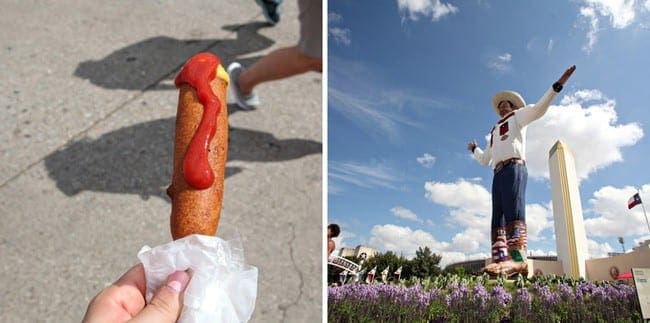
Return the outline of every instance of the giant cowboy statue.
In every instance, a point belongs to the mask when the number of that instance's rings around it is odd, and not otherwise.
[[[563,86],[575,70],[575,66],[571,66],[564,73],[541,98],[536,104],[527,106],[521,95],[512,91],[505,91],[497,93],[492,100],[493,108],[500,118],[490,132],[491,137],[487,147],[483,150],[477,146],[476,139],[469,143],[468,148],[480,165],[492,165],[494,172],[492,187],[492,218],[491,225],[492,263],[485,267],[484,271],[493,275],[504,274],[509,277],[520,273],[525,276],[528,272],[527,257],[527,241],[525,211],[525,195],[527,180],[527,172],[525,160],[526,132],[528,124],[540,118],[546,113],[553,98],[562,90]]]

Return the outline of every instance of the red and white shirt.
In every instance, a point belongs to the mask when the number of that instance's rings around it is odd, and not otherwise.
[[[512,112],[500,119],[491,131],[491,137],[490,141],[484,150],[476,147],[473,153],[474,158],[482,165],[486,165],[490,164],[493,168],[501,161],[513,158],[518,158],[525,159],[525,149],[527,125],[533,121],[542,117],[548,109],[552,100],[557,94],[551,87],[539,100],[536,104],[523,107]]]

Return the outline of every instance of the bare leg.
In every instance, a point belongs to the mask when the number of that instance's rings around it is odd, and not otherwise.
[[[240,74],[237,81],[242,94],[247,94],[251,93],[254,87],[261,83],[284,78],[311,71],[322,71],[322,59],[304,55],[297,46],[282,48],[274,51],[265,56]]]

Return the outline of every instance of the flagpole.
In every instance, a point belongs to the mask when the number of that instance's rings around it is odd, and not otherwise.
[[[648,227],[649,233],[650,231],[650,221],[649,223],[645,207],[643,201],[643,199],[641,199],[641,203],[644,212],[644,216]],[[637,193],[639,196],[640,198],[640,193],[638,189],[637,188]]]

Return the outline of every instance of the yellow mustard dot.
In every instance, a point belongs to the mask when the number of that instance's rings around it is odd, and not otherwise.
[[[217,68],[217,77],[225,81],[229,84],[230,83],[230,79],[229,75],[220,63]]]

